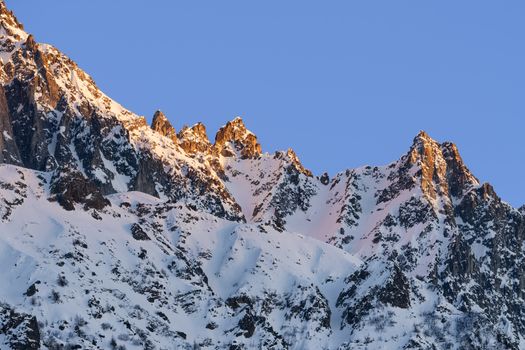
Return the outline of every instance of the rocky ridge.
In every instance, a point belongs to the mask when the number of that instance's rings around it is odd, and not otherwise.
[[[0,246],[1,280],[15,281],[0,291],[0,346],[16,349],[126,348],[147,349],[195,348],[210,349],[383,349],[386,343],[392,349],[525,349],[525,266],[523,250],[525,235],[525,208],[515,209],[500,199],[490,184],[483,184],[467,169],[455,144],[437,142],[421,131],[406,154],[387,166],[350,169],[335,175],[316,177],[301,164],[294,151],[263,153],[257,138],[238,117],[219,129],[212,145],[203,124],[180,128],[178,134],[162,111],[155,113],[152,125],[108,98],[76,64],[52,46],[37,43],[0,0]]]

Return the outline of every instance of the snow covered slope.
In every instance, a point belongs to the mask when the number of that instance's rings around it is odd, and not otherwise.
[[[516,210],[501,200],[489,184],[481,184],[467,168],[453,143],[439,143],[423,132],[416,136],[407,153],[387,166],[350,169],[331,177],[327,174],[317,177],[302,165],[293,150],[264,154],[255,134],[247,129],[240,117],[225,124],[211,142],[202,123],[176,131],[162,111],[155,112],[151,128],[144,117],[133,114],[101,92],[92,79],[60,51],[46,44],[37,44],[0,0],[0,267],[0,349],[183,349],[525,349],[525,264],[524,260],[525,210]]]
[[[331,313],[345,277],[360,265],[361,261],[338,249],[314,239],[294,234],[283,235],[270,228],[264,232],[255,225],[232,222],[168,203],[136,191],[108,196],[112,205],[101,211],[64,210],[56,203],[50,203],[45,195],[50,176],[14,166],[3,165],[0,169],[2,208],[4,219],[0,226],[0,262],[4,268],[0,274],[2,281],[9,281],[9,287],[0,289],[0,298],[14,308],[39,319],[43,345],[49,347],[57,343],[78,344],[85,348],[107,348],[112,337],[129,348],[174,348],[190,344],[227,345],[240,338],[239,342],[250,346],[274,344],[279,349],[289,343],[303,342],[313,349],[328,345],[336,339],[345,339],[340,330],[331,328],[332,317],[336,322],[340,316]]]

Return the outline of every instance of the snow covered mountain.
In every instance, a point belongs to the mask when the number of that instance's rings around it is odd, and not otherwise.
[[[89,76],[57,49],[35,41],[0,0],[0,267],[0,349],[472,349],[525,349],[525,263],[524,259],[525,209],[515,209],[500,199],[489,184],[481,184],[463,162],[454,143],[438,143],[421,131],[406,154],[387,166],[352,169],[336,175],[315,176],[302,165],[293,150],[264,154],[256,137],[238,117],[220,129],[212,143],[202,123],[176,131],[162,111],[156,112],[151,125],[102,93]]]

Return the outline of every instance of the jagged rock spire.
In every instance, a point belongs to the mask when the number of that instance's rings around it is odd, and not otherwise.
[[[170,138],[173,142],[177,143],[177,135],[175,129],[162,111],[159,110],[155,112],[153,118],[151,128],[155,131],[164,136]]]
[[[22,30],[24,29],[23,25],[19,22],[13,12],[7,8],[7,7],[4,0],[0,0],[0,15],[3,25],[3,22],[7,22],[8,25],[13,26],[17,28]]]
[[[293,149],[289,148],[284,156],[286,157],[299,172],[309,177],[313,176],[312,172],[304,167],[299,159],[299,158]]]
[[[479,181],[476,179],[465,165],[456,146],[449,142],[439,143],[433,139],[425,132],[421,131],[415,138],[407,158],[409,164],[419,166],[421,175],[421,186],[424,193],[431,198],[436,198],[437,194],[451,195],[458,198],[470,188],[479,184]]]
[[[205,153],[210,152],[212,146],[208,138],[205,125],[200,122],[191,127],[185,126],[183,127],[178,134],[179,144],[188,154]]]
[[[215,143],[214,147],[218,154],[220,154],[226,157],[230,157],[236,155],[239,151],[242,158],[255,158],[262,154],[261,146],[258,142],[256,136],[245,127],[243,120],[239,116],[233,120],[229,122],[218,131],[215,138]]]
[[[437,160],[441,152],[439,144],[435,141],[424,131],[420,131],[418,135],[414,139],[413,143],[409,152],[408,159],[409,164],[419,166],[421,169],[421,186],[424,193],[433,198],[436,198],[434,183],[435,175],[443,177],[446,173],[445,163]]]
[[[24,26],[20,23],[14,14],[6,6],[4,1],[0,0],[0,31],[5,35],[12,41],[18,41],[25,40],[28,35],[24,30]]]
[[[25,45],[26,48],[31,51],[35,51],[37,47],[37,44],[33,36],[34,35],[29,35],[26,40],[24,45]]]

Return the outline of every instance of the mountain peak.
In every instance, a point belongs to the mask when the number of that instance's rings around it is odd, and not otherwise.
[[[23,25],[19,22],[13,12],[7,8],[7,7],[4,0],[0,0],[0,16],[2,17],[2,21],[7,19],[14,23],[12,23],[12,25],[16,25],[19,29],[23,29]]]
[[[421,129],[415,138],[416,140],[419,139],[432,139],[426,131],[422,130]]]
[[[464,163],[461,157],[456,145],[450,142],[439,143],[432,138],[424,131],[420,131],[414,140],[408,155],[408,162],[412,165],[416,165],[420,167],[421,177],[421,185],[424,193],[432,198],[436,198],[437,193],[448,193],[455,197],[460,197],[466,190],[472,186],[479,185],[479,181],[474,177]]]
[[[234,118],[231,122],[231,123],[240,125],[244,126],[244,122],[241,116],[238,116]]]
[[[214,147],[218,154],[220,154],[226,157],[231,157],[239,153],[243,159],[250,158],[255,158],[262,154],[261,146],[258,142],[257,137],[250,131],[246,127],[241,117],[237,117],[229,122],[227,124],[220,128],[216,135]]]
[[[4,33],[0,33],[4,35],[12,41],[18,41],[25,40],[28,35],[24,30],[24,26],[20,23],[16,17],[13,12],[8,9],[3,0],[0,0],[0,30]],[[4,41],[7,38],[3,38]]]
[[[155,121],[155,119],[159,118],[163,119],[167,119],[167,118],[164,113],[160,110],[156,110],[156,112],[155,112],[153,117],[153,121]]]
[[[190,154],[203,153],[208,153],[211,149],[211,144],[208,138],[205,125],[199,122],[192,126],[193,127],[184,126],[177,135],[179,140],[179,144],[186,152]]]
[[[313,176],[312,172],[308,169],[305,168],[300,161],[299,158],[293,149],[289,148],[286,153],[286,155],[290,160],[292,163],[300,172],[309,177]]]
[[[416,136],[413,140],[412,149],[416,149],[423,150],[423,148],[439,144],[425,131],[421,130]]]
[[[416,164],[420,163],[423,168],[429,168],[434,169],[436,166],[436,159],[441,153],[440,144],[429,136],[426,132],[420,131],[414,139],[411,147],[409,153],[409,162],[412,164]]]
[[[170,138],[173,142],[177,143],[177,135],[175,129],[169,121],[163,112],[157,109],[153,117],[151,128],[155,131],[164,136]]]
[[[0,291],[0,348],[21,349],[54,348],[200,348],[287,348],[300,338],[302,348],[319,349],[365,348],[425,349],[435,343],[437,348],[481,348],[485,343],[496,349],[521,349],[525,335],[523,301],[525,207],[518,212],[499,199],[490,184],[477,185],[453,143],[438,143],[421,131],[408,154],[390,166],[350,169],[331,178],[326,174],[314,179],[292,150],[260,155],[260,146],[241,118],[235,118],[218,131],[213,147],[202,123],[181,129],[178,136],[165,114],[157,110],[151,124],[104,95],[88,75],[58,50],[40,43],[21,30],[0,0],[0,219],[0,262],[3,280],[14,281]]]

